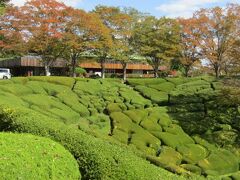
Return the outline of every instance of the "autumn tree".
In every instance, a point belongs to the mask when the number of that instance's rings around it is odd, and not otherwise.
[[[217,78],[219,77],[221,70],[226,59],[225,57],[228,52],[232,47],[233,43],[234,43],[237,36],[236,31],[236,15],[233,10],[232,12],[232,8],[233,7],[229,6],[225,8],[216,7],[211,9],[203,9],[195,13],[193,18],[195,18],[197,22],[198,33],[197,40],[198,38],[199,47],[203,55],[203,59],[209,61],[210,65],[214,71]]]
[[[69,7],[62,3],[58,2],[54,0],[33,0],[27,3],[21,9],[25,16],[25,22],[28,27],[27,30],[31,33],[28,43],[28,47],[29,51],[33,52],[41,56],[45,69],[46,75],[50,75],[50,66],[59,58],[60,58],[65,50],[63,39],[63,28],[66,24],[67,14],[69,11]]]
[[[19,55],[24,54],[26,51],[24,38],[26,38],[26,36],[23,30],[23,25],[20,24],[22,18],[22,14],[20,13],[20,9],[17,7],[8,7],[6,13],[2,16],[0,18],[0,57],[5,57]]]
[[[227,55],[224,56],[225,59],[223,65],[223,70],[224,70],[226,75],[235,75],[239,74],[240,70],[240,54],[239,56],[240,48],[240,37],[239,39],[240,31],[240,5],[236,4],[230,4],[229,7],[229,11],[234,15],[235,19],[235,29],[233,35],[236,35],[235,39],[231,47],[231,49],[230,47],[228,52],[227,50]]]
[[[86,13],[85,11],[71,8],[70,10],[69,8],[68,18],[68,22],[67,22],[65,27],[64,28],[64,44],[66,48],[65,51],[65,58],[69,59],[70,58],[72,70],[72,74],[74,77],[76,76],[75,69],[78,63],[80,58],[84,52],[95,53],[93,52],[97,49],[101,49],[105,47],[107,47],[111,45],[111,40],[110,33],[107,27],[106,28],[100,19],[97,14],[91,13]]]
[[[179,26],[178,24],[175,20],[163,17],[164,18],[157,19],[154,17],[147,17],[137,25],[135,29],[134,38],[135,44],[140,53],[147,58],[149,62],[152,66],[154,71],[154,75],[157,79],[158,76],[159,66],[163,63],[172,59],[178,54],[179,54],[180,47],[179,43],[180,39],[179,32]]]
[[[25,5],[19,8],[14,7],[9,9],[4,17],[4,29],[5,33],[11,34],[11,38],[8,40],[13,41],[15,37],[14,32],[18,35],[19,39],[23,40],[25,44],[21,45],[25,50],[25,51],[34,53],[42,57],[42,61],[45,68],[46,75],[50,75],[50,66],[61,56],[65,49],[65,47],[63,44],[63,27],[65,26],[67,17],[66,18],[66,14],[68,7],[64,5],[64,4],[54,0],[31,0],[33,1],[28,1]]]
[[[196,25],[196,19],[192,18],[188,18],[190,19],[180,19],[178,20],[180,24],[181,28],[181,39],[180,43],[181,47],[180,55],[179,59],[182,67],[184,71],[184,75],[187,77],[189,76],[189,72],[195,63],[200,62],[201,56],[201,52],[199,46],[198,48],[199,37],[198,39],[199,33],[198,27]]]
[[[224,59],[223,65],[222,69],[223,69],[226,75],[235,75],[239,74],[240,70],[240,54],[239,56],[240,48],[240,39],[237,39],[233,44],[225,57],[227,59]]]

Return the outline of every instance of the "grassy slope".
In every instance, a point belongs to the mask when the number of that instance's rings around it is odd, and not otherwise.
[[[193,79],[191,83],[186,79],[133,80],[129,82],[139,93],[115,80],[97,80],[47,77],[34,77],[30,78],[16,78],[9,81],[0,81],[0,104],[10,107],[14,109],[18,107],[18,111],[24,111],[26,115],[22,115],[19,119],[15,112],[14,118],[8,116],[5,109],[4,114],[11,120],[0,124],[1,130],[11,125],[11,130],[15,130],[33,133],[50,137],[64,144],[75,156],[81,154],[85,156],[83,148],[73,144],[79,144],[78,140],[70,141],[61,139],[70,133],[70,138],[78,136],[84,139],[92,138],[91,142],[83,140],[87,147],[89,143],[97,143],[98,147],[91,149],[87,148],[89,154],[94,157],[93,161],[99,162],[98,167],[89,168],[92,158],[78,159],[83,166],[81,170],[86,178],[92,177],[96,178],[96,172],[86,172],[90,170],[101,171],[100,177],[111,176],[119,179],[124,171],[128,172],[126,177],[129,179],[137,177],[137,172],[140,179],[146,179],[151,173],[156,175],[150,177],[157,180],[159,176],[163,179],[175,178],[172,174],[166,172],[155,168],[137,157],[138,156],[145,158],[157,165],[179,174],[188,174],[191,172],[198,174],[221,175],[232,173],[238,171],[238,161],[232,161],[224,165],[217,166],[216,164],[223,164],[224,158],[229,159],[236,159],[234,155],[228,151],[224,150],[219,150],[213,146],[209,145],[198,137],[192,138],[182,130],[181,126],[186,130],[182,118],[188,117],[188,119],[195,118],[194,109],[201,110],[202,105],[199,101],[199,97],[208,98],[212,90],[217,90],[217,83],[212,79],[207,78]],[[113,168],[110,172],[108,166],[109,162],[102,162],[102,156],[115,159],[112,165],[118,164],[122,170]],[[32,127],[32,123],[39,119],[41,128]],[[54,129],[43,127],[48,126],[49,121],[54,122]],[[64,126],[67,129],[58,133],[51,133]],[[35,115],[43,118],[35,118],[31,120],[27,117]],[[110,148],[116,149],[111,152],[106,150]],[[94,137],[102,139],[96,141]],[[191,103],[191,106],[182,106]],[[179,117],[173,116],[180,113]],[[78,149],[73,148],[72,146],[76,146]],[[195,156],[199,153],[203,155]],[[101,159],[97,161],[97,156]],[[116,152],[122,152],[117,155]],[[188,102],[190,98],[192,102]],[[26,108],[30,108],[29,112]],[[129,168],[130,163],[132,168]],[[127,155],[129,158],[125,159]]]

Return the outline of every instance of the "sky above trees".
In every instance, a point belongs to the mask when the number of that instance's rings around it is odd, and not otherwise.
[[[137,9],[140,11],[148,13],[157,17],[163,16],[172,17],[190,17],[194,11],[195,11],[201,8],[208,8],[216,6],[224,7],[226,4],[231,3],[240,3],[240,0],[169,0],[140,0],[142,1],[136,0],[113,0],[115,1],[109,0],[60,0],[63,2],[68,5],[86,10],[88,11],[94,9],[95,6],[100,4],[102,5],[113,6],[128,7],[132,7]],[[16,5],[23,5],[26,0],[11,0],[12,3]]]

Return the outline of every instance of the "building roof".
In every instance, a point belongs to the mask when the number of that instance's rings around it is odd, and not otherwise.
[[[27,56],[16,58],[10,58],[4,59],[0,61],[0,67],[42,67],[44,66],[41,60],[41,57],[39,56],[33,56],[29,55]],[[67,62],[63,59],[58,59],[58,61],[53,62],[52,67],[65,67],[67,66]]]
[[[138,70],[153,70],[152,66],[151,66],[147,64],[140,63],[130,64],[130,62],[127,66],[127,69]],[[80,67],[84,68],[101,69],[101,67],[100,63],[94,62],[89,62],[91,63],[85,62],[81,63],[80,62]],[[122,64],[118,63],[106,63],[105,66],[106,69],[122,69]]]

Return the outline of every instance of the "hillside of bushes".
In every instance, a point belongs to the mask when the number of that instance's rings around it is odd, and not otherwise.
[[[240,178],[239,165],[239,138],[238,133],[240,114],[238,104],[227,105],[221,100],[223,83],[211,77],[151,79],[131,79],[125,84],[116,79],[110,79],[100,80],[58,77],[29,77],[27,78],[16,78],[6,81],[0,81],[0,130],[5,132],[24,133],[30,133],[34,135],[49,138],[63,145],[75,158],[78,164],[82,179],[202,179],[206,178],[219,179],[236,179]]]

